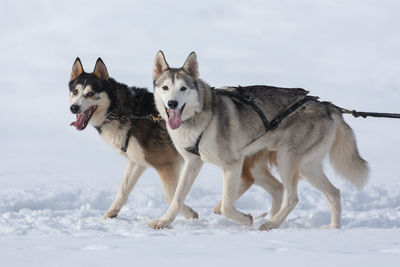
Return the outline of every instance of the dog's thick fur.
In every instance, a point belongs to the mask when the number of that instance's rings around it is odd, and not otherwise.
[[[167,129],[175,146],[185,161],[174,198],[168,210],[161,219],[153,221],[150,226],[156,228],[166,227],[173,221],[187,194],[204,160],[220,166],[223,173],[223,193],[221,207],[222,214],[240,224],[252,225],[251,217],[236,210],[234,205],[237,198],[238,186],[244,158],[265,149],[275,152],[277,168],[283,183],[285,194],[284,202],[281,209],[268,221],[259,228],[265,230],[279,227],[298,203],[297,184],[301,176],[326,196],[331,208],[331,223],[329,227],[339,228],[341,209],[340,191],[332,185],[323,172],[322,162],[327,153],[337,172],[359,188],[366,183],[368,174],[368,165],[359,155],[353,131],[345,122],[339,109],[327,102],[309,101],[289,116],[274,130],[268,133],[249,145],[264,129],[259,116],[246,104],[227,96],[213,93],[213,89],[199,78],[197,58],[194,52],[189,55],[182,68],[170,68],[160,50],[156,57],[153,72],[156,108],[168,123]],[[269,120],[290,105],[305,97],[307,91],[300,89],[290,89],[265,86],[224,88],[253,98]],[[190,153],[184,149],[195,144],[201,134],[199,146],[200,157]]]
[[[142,117],[150,114],[157,117],[158,113],[155,107],[153,94],[142,88],[129,87],[110,78],[106,67],[101,59],[97,60],[93,73],[85,73],[78,57],[73,65],[69,84],[70,94],[71,111],[77,115],[77,121],[71,124],[82,130],[89,124],[95,127],[105,142],[112,146],[115,150],[127,159],[126,168],[120,188],[113,203],[103,217],[108,218],[116,217],[122,207],[126,202],[131,191],[146,167],[155,168],[161,179],[165,198],[169,204],[173,197],[178,181],[179,173],[183,160],[174,147],[166,129],[165,121],[156,122],[144,119],[137,119],[133,117]],[[283,187],[269,172],[264,159],[270,154],[265,150],[246,160],[240,191],[242,195],[254,182],[263,187],[272,194],[272,200],[271,214],[277,213],[281,204]],[[187,218],[198,218],[197,213],[187,206],[183,204],[179,211]],[[121,148],[125,143],[128,135],[129,139],[127,152],[123,152]],[[256,173],[253,177],[250,168],[256,168],[262,175]],[[220,214],[220,204],[213,210]],[[115,119],[109,119],[108,114],[113,114]]]

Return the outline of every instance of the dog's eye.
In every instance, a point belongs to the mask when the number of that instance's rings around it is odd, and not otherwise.
[[[181,87],[180,91],[181,90],[182,91],[186,91],[187,88],[185,87]]]
[[[161,88],[165,91],[167,91],[169,89],[168,86],[164,86]]]
[[[78,90],[76,89],[72,91],[73,95],[77,95],[78,94]]]
[[[90,92],[85,96],[89,97],[93,97],[94,95],[94,93],[92,92]]]

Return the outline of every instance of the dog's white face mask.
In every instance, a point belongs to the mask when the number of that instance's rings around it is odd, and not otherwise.
[[[99,58],[96,63],[94,71],[91,75],[84,72],[80,59],[77,58],[73,66],[69,85],[70,93],[69,101],[71,105],[70,108],[71,112],[76,115],[76,120],[69,125],[75,126],[77,130],[84,130],[89,123],[95,126],[102,123],[104,120],[104,115],[110,104],[110,101],[106,92],[98,89],[102,88],[99,84],[108,79],[108,73],[103,61]]]
[[[191,117],[197,109],[199,96],[196,84],[196,80],[198,79],[198,67],[196,55],[192,52],[181,69],[170,69],[164,57],[163,53],[160,50],[156,56],[153,74],[156,106],[160,113],[168,122],[169,127],[172,129],[176,129],[180,127],[183,121]]]

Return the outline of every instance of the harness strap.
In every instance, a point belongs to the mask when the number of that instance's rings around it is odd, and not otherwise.
[[[312,100],[316,100],[320,97],[312,96],[305,96],[305,97],[298,101],[293,104],[281,112],[276,115],[275,118],[270,121],[270,127],[267,129],[265,130],[269,131],[273,130],[278,126],[281,121],[290,115],[300,107],[307,102]]]
[[[275,118],[270,121],[270,125],[269,128],[265,129],[264,132],[259,135],[254,139],[246,145],[243,147],[246,147],[250,145],[256,141],[267,133],[277,128],[281,122],[308,101],[318,100],[319,97],[313,96],[305,96],[305,97],[298,101],[293,104],[276,115]]]
[[[250,106],[259,116],[264,126],[265,130],[269,129],[270,127],[270,123],[263,112],[254,102],[254,98],[251,96],[243,96],[243,95],[236,92],[231,91],[222,89],[214,89],[213,91],[215,94],[224,95],[234,98]]]
[[[269,122],[264,113],[254,102],[254,98],[250,96],[246,97],[236,92],[222,89],[213,89],[213,92],[217,94],[224,95],[234,98],[248,105],[257,113],[261,120],[264,126],[264,132],[258,136],[253,140],[245,146],[245,147],[253,143],[267,133],[277,128],[282,121],[283,120],[290,115],[304,104],[309,101],[319,99],[315,96],[306,96],[288,107],[279,113]],[[196,142],[193,146],[185,148],[185,150],[193,154],[200,156],[198,147],[202,137],[204,130],[199,136],[196,141]]]
[[[124,146],[121,147],[121,151],[126,152],[127,152],[127,150],[129,143],[130,136],[134,127],[132,126],[127,132],[125,140]]]
[[[316,101],[320,97],[312,96],[306,96],[291,105],[287,108],[280,112],[269,122],[262,110],[254,103],[254,97],[250,96],[245,96],[237,92],[223,89],[212,89],[215,94],[230,96],[228,97],[234,98],[248,105],[257,113],[261,120],[264,126],[264,132],[259,135],[245,146],[246,147],[250,145],[267,133],[277,128],[281,122],[304,104],[309,101]],[[367,112],[363,112],[354,110],[350,110],[346,109],[333,105],[340,110],[343,114],[350,114],[357,118],[359,117],[368,118],[366,117],[389,118],[395,118],[400,119],[400,114],[394,113]],[[198,147],[202,137],[204,130],[199,136],[193,146],[185,148],[185,150],[196,155],[200,156]]]
[[[201,133],[198,137],[195,144],[194,145],[190,147],[186,147],[185,150],[189,152],[198,156],[200,156],[199,149],[199,144],[203,134],[203,132],[201,132]]]
[[[150,120],[154,122],[160,122],[162,119],[161,115],[155,116],[151,114],[143,116],[136,116],[132,115],[124,116],[115,115],[114,113],[109,113],[106,117],[109,121],[113,121],[115,120],[121,122],[126,122],[131,121],[137,119],[143,119]],[[130,137],[134,128],[133,125],[127,132],[124,145],[121,147],[121,151],[126,152],[127,152]],[[98,130],[100,133],[101,129],[102,128],[100,128],[96,130]]]

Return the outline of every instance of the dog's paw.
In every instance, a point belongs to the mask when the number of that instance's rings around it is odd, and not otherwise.
[[[171,222],[166,220],[156,219],[158,220],[154,220],[148,223],[147,225],[152,228],[157,230],[158,229],[170,228],[170,226]]]
[[[107,211],[102,217],[102,219],[111,219],[117,217],[118,213],[119,212],[113,211]]]
[[[193,210],[192,211],[192,219],[199,219],[199,217],[198,213]]]
[[[267,221],[266,223],[262,224],[259,228],[259,230],[264,231],[270,231],[270,230],[279,228],[279,225],[277,225],[272,221]]]
[[[253,226],[253,216],[250,214],[245,214],[245,215],[248,219],[249,220],[245,223],[244,224],[244,225],[249,226]]]
[[[182,215],[187,219],[198,219],[199,217],[198,213],[191,208],[187,206],[184,206],[181,211]]]
[[[220,202],[214,207],[213,212],[216,214],[221,215],[222,214],[221,209],[221,202]]]
[[[329,229],[327,230],[332,229],[340,229],[340,226],[336,225],[334,225],[330,224],[332,225],[327,225],[322,228],[325,229]]]

